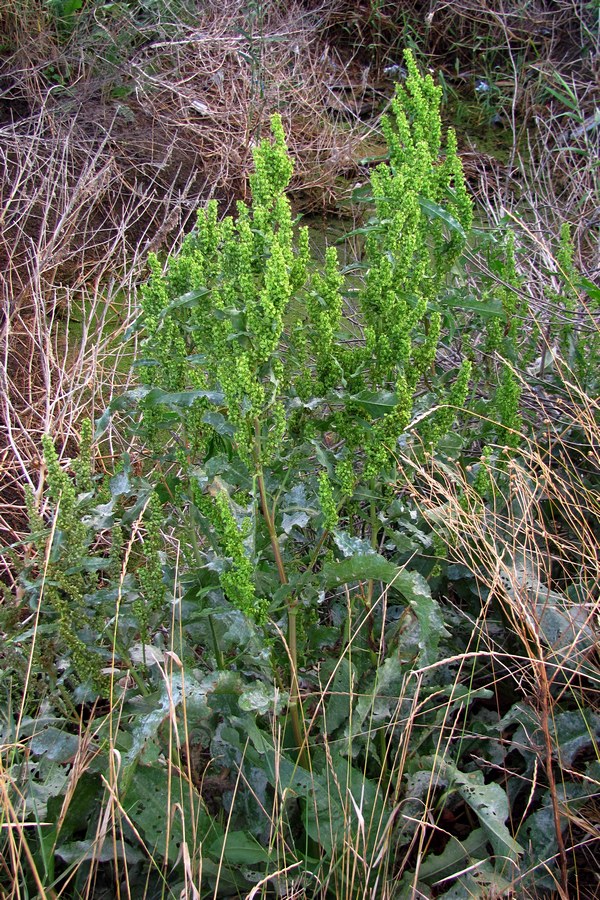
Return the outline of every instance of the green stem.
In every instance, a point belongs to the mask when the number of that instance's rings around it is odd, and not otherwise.
[[[280,582],[283,586],[288,583],[279,543],[275,527],[274,520],[269,511],[264,477],[261,469],[258,473],[257,476],[263,516],[266,522]]]
[[[219,644],[218,639],[214,625],[214,621],[213,617],[210,613],[208,616],[209,625],[211,632],[217,667],[220,672],[225,670],[224,658]]]
[[[220,647],[217,634],[215,629],[213,616],[209,614],[208,618],[213,644],[217,668],[220,672],[225,670],[225,666],[223,654]],[[198,540],[197,532],[192,521],[190,531],[191,543],[195,559],[198,567],[202,567],[202,557]]]
[[[371,660],[376,666],[378,663],[378,656],[375,651],[375,644],[373,630],[372,604],[374,589],[374,579],[369,579],[367,586],[367,591],[365,599],[365,604],[367,612],[368,641],[370,649]],[[370,504],[371,545],[376,552],[378,545],[378,535],[379,529],[377,517],[377,507],[374,499],[371,499]],[[371,492],[373,493],[375,489],[374,483],[371,483]]]
[[[370,579],[368,585],[366,601],[368,613],[368,625],[369,633],[368,638],[369,642],[371,659],[374,665],[378,666],[379,662],[377,653],[375,651],[375,643],[373,630],[372,602],[374,587],[374,580]],[[379,749],[381,760],[382,769],[381,776],[383,784],[387,783],[388,773],[388,750],[384,730],[380,728],[379,735]],[[370,500],[371,547],[377,551],[379,536],[379,527],[377,517],[377,507],[374,499]],[[373,493],[375,489],[375,486],[373,482],[370,487]]]
[[[290,696],[289,707],[295,739],[299,752],[299,763],[304,768],[310,768],[310,762],[304,729],[304,724],[300,715],[301,706],[297,673],[297,630],[296,626],[297,606],[293,597],[289,597],[286,602],[288,615],[288,645],[290,660]],[[288,580],[282,556],[273,516],[270,512],[262,467],[260,444],[260,422],[255,420],[255,445],[254,452],[255,468],[261,504],[262,513],[266,523],[281,585],[288,585]]]
[[[290,655],[291,682],[290,689],[290,700],[289,707],[295,740],[299,749],[299,764],[306,769],[310,769],[310,761],[307,743],[305,738],[304,725],[300,715],[300,697],[297,673],[298,669],[297,662],[297,631],[296,627],[297,607],[290,601],[288,607],[288,643]]]

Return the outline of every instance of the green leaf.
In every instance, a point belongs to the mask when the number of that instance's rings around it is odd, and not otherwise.
[[[367,235],[375,233],[385,234],[385,222],[378,220],[373,220],[365,225],[357,228],[345,233],[339,238],[337,239],[335,243],[342,243],[352,237],[360,235]]]
[[[463,842],[451,834],[450,840],[440,855],[428,854],[419,867],[419,878],[423,881],[430,884],[453,877],[464,868],[471,865],[478,860],[487,859],[488,855],[487,846],[487,837],[482,827],[472,831]]]
[[[174,863],[179,859],[181,846],[186,836],[186,827],[194,820],[198,840],[213,839],[216,829],[208,814],[204,812],[201,799],[187,781],[179,776],[175,768],[168,772],[167,767],[139,765],[134,773],[124,801],[124,807],[128,817],[142,835],[148,851]],[[190,793],[194,795],[193,808]],[[170,840],[166,845],[167,834]]]
[[[146,859],[145,854],[139,849],[121,841],[115,842],[105,841],[99,850],[97,839],[92,839],[58,844],[55,851],[57,857],[67,863],[79,865],[84,862],[93,860],[97,863],[113,863],[117,860],[123,860],[131,864],[138,863]]]
[[[485,785],[483,772],[462,773],[452,763],[444,762],[442,766],[450,783],[456,788],[460,796],[475,813],[491,844],[497,857],[516,861],[519,855],[525,850],[514,840],[505,824],[509,815],[508,800],[505,792],[501,786],[493,782]]]
[[[539,625],[540,635],[554,652],[557,658],[566,662],[570,659],[572,663],[595,646],[595,636],[589,625],[589,610],[586,604],[576,604],[570,603],[561,595],[553,591],[547,591],[544,604],[537,603],[535,607]]]
[[[193,308],[199,306],[199,300],[209,294],[210,290],[204,286],[182,295],[168,305],[160,314],[159,321],[165,318],[171,312],[176,309],[183,308]]]
[[[96,421],[95,419],[94,436],[94,440],[97,441],[102,436],[109,426],[111,418],[111,407],[108,407]]]
[[[253,711],[261,715],[265,715],[270,712],[277,713],[281,704],[281,694],[275,690],[273,686],[259,681],[243,690],[238,700],[240,709],[247,712]]]
[[[403,594],[417,619],[420,629],[419,650],[420,648],[419,665],[424,666],[436,661],[440,639],[447,633],[439,605],[432,595],[426,580],[418,572],[412,572],[405,570],[400,570],[397,577],[393,583],[393,587]]]
[[[495,869],[489,860],[479,860],[468,873],[462,875],[456,883],[446,892],[438,897],[438,900],[487,900],[491,897],[497,898],[511,896],[513,892],[513,883],[505,878],[502,874]]]
[[[282,530],[288,535],[294,527],[303,528],[307,525],[310,519],[308,514],[303,510],[298,510],[291,513],[284,513],[282,520]]]
[[[143,399],[150,393],[151,389],[147,386],[140,386],[125,392],[111,401],[109,405],[109,412],[130,410],[136,408]],[[102,418],[106,416],[105,412]]]
[[[26,787],[23,791],[25,806],[25,811],[27,818],[42,821],[47,820],[47,807],[52,798],[60,797],[66,792],[69,779],[69,767],[63,764],[43,763],[43,757],[39,764],[30,764],[30,776]]]
[[[309,837],[320,845],[329,858],[336,856],[348,843],[352,846],[360,845],[366,854],[373,851],[382,819],[385,814],[385,807],[380,791],[375,783],[364,777],[363,773],[352,767],[348,770],[347,762],[340,757],[332,759],[332,768],[340,784],[340,789],[331,789],[332,775],[326,773],[315,779],[312,795],[304,800],[305,826]]]
[[[351,535],[346,532],[336,530],[333,535],[334,540],[336,545],[345,557],[351,557],[358,554],[367,555],[372,555],[376,553],[368,541]]]
[[[114,524],[114,498],[105,504],[100,504],[93,508],[88,515],[82,517],[82,523],[96,531],[109,528]]]
[[[483,301],[467,293],[458,291],[453,293],[445,295],[440,304],[441,309],[447,307],[471,311],[486,319],[495,318],[504,318],[504,313],[502,305],[499,300],[491,300]]]
[[[600,717],[589,710],[582,709],[573,711],[567,711],[559,713],[553,717],[553,728],[555,735],[555,747],[554,754],[559,760],[562,768],[570,768],[573,764],[575,758],[580,752],[596,746],[600,736]]]
[[[322,574],[326,588],[332,588],[344,584],[373,579],[389,584],[395,581],[400,571],[395,565],[378,554],[373,553],[369,554],[359,554],[344,560],[324,563]]]
[[[172,707],[177,706],[181,700],[181,690],[177,680],[173,679],[168,690],[164,687],[159,697],[154,697],[154,702],[150,711],[137,717],[131,732],[131,747],[123,758],[121,774],[121,790],[126,793],[137,763],[147,744],[155,740],[159,729],[163,722],[169,715]]]
[[[528,854],[524,861],[524,870],[538,866],[542,860],[553,860],[558,850],[554,813],[551,803],[546,795],[545,805],[528,817],[525,827],[525,832]]]
[[[327,685],[326,701],[324,717],[324,726],[327,734],[331,734],[341,725],[349,719],[354,696],[353,691],[353,686],[356,676],[356,671],[347,658],[344,657],[338,661],[331,659],[321,669],[321,682],[323,686]],[[332,669],[336,670],[331,678]]]
[[[159,388],[153,388],[143,396],[144,405],[152,408],[160,406],[165,406],[173,408],[189,408],[199,399],[205,398],[216,405],[221,405],[224,401],[224,394],[216,391],[199,390],[194,390],[175,392],[166,392]]]
[[[128,493],[131,487],[128,472],[122,471],[113,476],[110,480],[109,484],[111,497],[115,498]]]
[[[591,299],[600,302],[600,288],[587,278],[579,277],[577,284],[577,288],[586,292]]]
[[[227,865],[241,865],[264,864],[270,862],[270,856],[266,849],[259,844],[254,838],[245,832],[238,831],[236,832],[228,832],[225,836],[218,838],[207,847],[206,851],[215,859],[223,858]]]
[[[367,183],[354,188],[352,194],[352,202],[373,202],[373,191],[370,182]],[[385,160],[388,156],[387,154],[375,157],[368,157],[360,161],[359,165],[367,165],[373,162],[380,162]]]
[[[57,728],[50,726],[34,734],[30,743],[31,752],[36,756],[43,756],[46,761],[64,764],[72,761],[77,752],[80,742],[78,736],[70,734]]]
[[[419,195],[419,204],[424,214],[430,219],[440,219],[451,230],[459,234],[462,239],[466,241],[466,235],[460,222],[445,209],[433,201]]]
[[[209,425],[219,434],[223,436],[232,437],[235,433],[235,428],[225,417],[225,416],[217,411],[210,410],[205,413],[202,418],[202,422]]]
[[[284,495],[282,499],[282,509],[289,511],[293,509],[307,509],[307,503],[306,490],[303,484],[299,483]]]
[[[375,417],[382,416],[394,409],[398,402],[398,397],[396,393],[388,391],[381,391],[373,392],[365,390],[351,397],[351,400],[357,404],[371,415]]]
[[[377,668],[371,687],[362,689],[352,718],[352,732],[353,736],[364,730],[363,725],[368,716],[369,722],[369,728],[390,719],[398,704],[398,698],[401,692],[401,686],[406,675],[400,662],[396,656],[391,656],[384,661],[382,665]]]

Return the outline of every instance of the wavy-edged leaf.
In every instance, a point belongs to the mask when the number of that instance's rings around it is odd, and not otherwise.
[[[483,773],[479,771],[464,773],[451,763],[445,761],[442,767],[446,772],[449,781],[453,783],[459,794],[476,815],[490,842],[497,857],[516,861],[521,854],[525,852],[523,847],[514,840],[505,824],[509,814],[507,794],[500,785],[493,782],[485,785]]]
[[[128,818],[141,833],[148,851],[157,853],[174,864],[178,858],[181,845],[186,835],[184,823],[194,822],[198,839],[211,840],[217,829],[203,808],[201,799],[197,795],[194,802],[189,793],[196,793],[184,779],[179,776],[176,770],[169,772],[166,767],[139,765],[133,775],[125,800],[125,806]],[[166,835],[170,841],[166,847]]]
[[[222,413],[214,410],[209,410],[202,416],[202,422],[209,425],[220,435],[228,437],[232,437],[235,433],[235,428],[226,418]]]
[[[199,399],[207,399],[212,403],[219,405],[223,403],[225,398],[223,392],[202,390],[198,389],[194,390],[174,392],[167,392],[155,387],[148,391],[143,398],[145,406],[151,407],[164,406],[174,408],[189,408]]]
[[[177,298],[166,306],[161,312],[159,317],[159,321],[163,320],[168,314],[177,309],[184,308],[188,309],[197,307],[201,299],[210,293],[210,289],[206,287],[202,287],[186,293]]]
[[[310,519],[308,514],[303,510],[297,510],[290,513],[284,513],[282,520],[282,530],[288,535],[294,527],[303,528],[307,525]]]
[[[30,749],[34,756],[43,756],[46,761],[63,764],[70,762],[76,755],[80,742],[79,737],[68,733],[60,729],[50,726],[39,731],[33,735],[30,744]]]
[[[431,200],[419,195],[419,206],[428,219],[440,219],[450,230],[459,234],[466,241],[466,235],[461,223],[443,207]]]
[[[333,536],[335,544],[345,557],[351,557],[358,554],[365,555],[372,555],[376,553],[367,540],[350,535],[348,532],[335,530]]]
[[[388,391],[379,391],[373,392],[365,390],[353,396],[351,400],[374,417],[382,416],[392,411],[398,403],[398,397],[396,393]]]
[[[465,868],[480,860],[487,859],[488,855],[487,846],[487,836],[482,828],[478,828],[472,831],[462,842],[452,835],[443,852],[437,855],[428,854],[419,867],[419,878],[426,883],[432,884],[452,877]]]
[[[580,752],[597,745],[600,738],[600,716],[588,710],[582,709],[571,711],[566,711],[556,714],[553,718],[553,729],[555,733],[555,753],[563,768],[570,768],[573,764],[575,758]]]
[[[398,577],[400,570],[393,563],[376,553],[370,554],[359,554],[344,560],[324,563],[322,575],[326,587],[331,588],[345,584],[373,579],[390,585]]]
[[[420,573],[402,570],[394,582],[394,588],[400,592],[406,598],[418,621],[420,630],[419,649],[419,665],[426,666],[436,660],[440,640],[447,632],[439,605],[432,595],[426,580]]]
[[[270,862],[270,856],[266,849],[255,839],[244,831],[229,832],[213,841],[205,850],[215,859],[223,858],[228,865],[243,865],[264,864]]]

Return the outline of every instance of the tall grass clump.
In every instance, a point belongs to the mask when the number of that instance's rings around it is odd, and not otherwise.
[[[4,721],[2,881],[9,895],[94,896],[98,890],[140,896],[488,897],[571,891],[584,885],[598,776],[595,635],[597,612],[595,497],[597,409],[592,400],[598,350],[594,288],[576,272],[566,230],[556,250],[553,304],[544,314],[535,311],[520,272],[520,237],[513,232],[478,236],[453,133],[440,125],[441,89],[405,54],[407,75],[381,125],[390,154],[355,196],[369,211],[353,236],[362,246],[361,258],[342,268],[334,246],[317,262],[306,227],[297,227],[287,193],[293,170],[281,117],[271,117],[271,135],[254,145],[249,198],[223,219],[213,201],[199,211],[196,227],[166,264],[150,256],[151,277],[140,292],[136,386],[117,398],[95,424],[100,441],[111,419],[128,432],[131,452],[107,472],[85,424],[77,457],[66,470],[50,437],[44,438],[45,486],[42,499],[29,495],[30,532],[17,600],[5,608],[6,714]],[[473,271],[474,251],[486,266]]]

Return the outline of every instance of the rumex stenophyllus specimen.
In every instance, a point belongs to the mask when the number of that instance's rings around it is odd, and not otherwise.
[[[373,172],[371,183],[376,218],[366,229],[364,280],[357,297],[340,266],[335,248],[328,249],[322,266],[311,258],[308,229],[295,227],[286,190],[293,172],[280,115],[271,117],[271,136],[253,149],[255,171],[250,180],[251,202],[238,204],[236,217],[219,218],[215,201],[199,211],[196,228],[163,271],[156,257],[150,258],[151,278],[142,291],[140,320],[146,339],[139,369],[143,386],[141,433],[175,476],[177,491],[186,498],[192,532],[200,527],[211,553],[220,553],[222,562],[214,563],[225,598],[260,625],[285,602],[289,619],[288,648],[295,701],[296,611],[306,602],[307,592],[289,581],[306,583],[334,551],[335,530],[353,528],[350,504],[360,484],[367,485],[375,505],[385,470],[394,472],[397,447],[411,421],[415,396],[424,378],[434,370],[442,320],[434,302],[447,285],[471,225],[472,214],[452,133],[443,149],[439,91],[430,76],[421,78],[411,55],[407,54],[408,80],[398,91],[383,126],[391,159]],[[453,373],[444,411],[430,423],[427,440],[431,446],[449,431],[467,392],[471,365],[467,361]],[[293,513],[282,511],[281,494],[301,480],[304,500]],[[308,527],[313,550],[294,537],[296,528]],[[372,544],[376,547],[377,513],[371,509]],[[269,565],[277,574],[279,589],[269,586]]]
[[[141,381],[153,390],[142,403],[147,433],[162,448],[166,437],[173,459],[182,464],[203,464],[217,449],[229,448],[254,471],[287,453],[303,437],[335,432],[346,446],[338,462],[351,458],[356,475],[374,474],[393,459],[396,441],[410,423],[414,395],[423,376],[434,365],[441,327],[440,316],[431,303],[448,281],[471,224],[472,213],[452,132],[442,153],[442,131],[439,112],[440,92],[430,76],[421,78],[409,53],[407,87],[399,87],[383,127],[390,149],[390,161],[377,167],[371,178],[377,223],[367,231],[365,277],[358,300],[363,340],[350,340],[343,313],[348,286],[339,266],[335,248],[329,248],[322,268],[311,259],[307,228],[294,229],[289,201],[285,194],[294,167],[287,153],[281,117],[272,117],[272,141],[264,140],[254,149],[255,172],[251,177],[252,203],[238,203],[237,216],[219,220],[215,201],[199,212],[197,226],[163,273],[156,257],[151,258],[152,277],[143,290],[141,322],[146,332],[144,359],[140,361]],[[387,392],[386,400],[371,398],[370,393]]]
[[[34,643],[36,663],[46,666],[54,682],[83,685],[81,696],[108,696],[121,670],[133,669],[130,652],[135,645],[145,657],[145,647],[154,631],[164,623],[167,591],[163,578],[163,516],[161,504],[149,483],[133,476],[127,459],[112,477],[95,474],[91,421],[82,421],[79,452],[68,468],[61,463],[51,436],[41,437],[46,474],[42,516],[36,498],[29,492],[27,500],[31,542],[27,562],[21,573],[21,589],[31,608],[39,611],[42,628]],[[56,655],[59,665],[47,667],[48,655]]]

